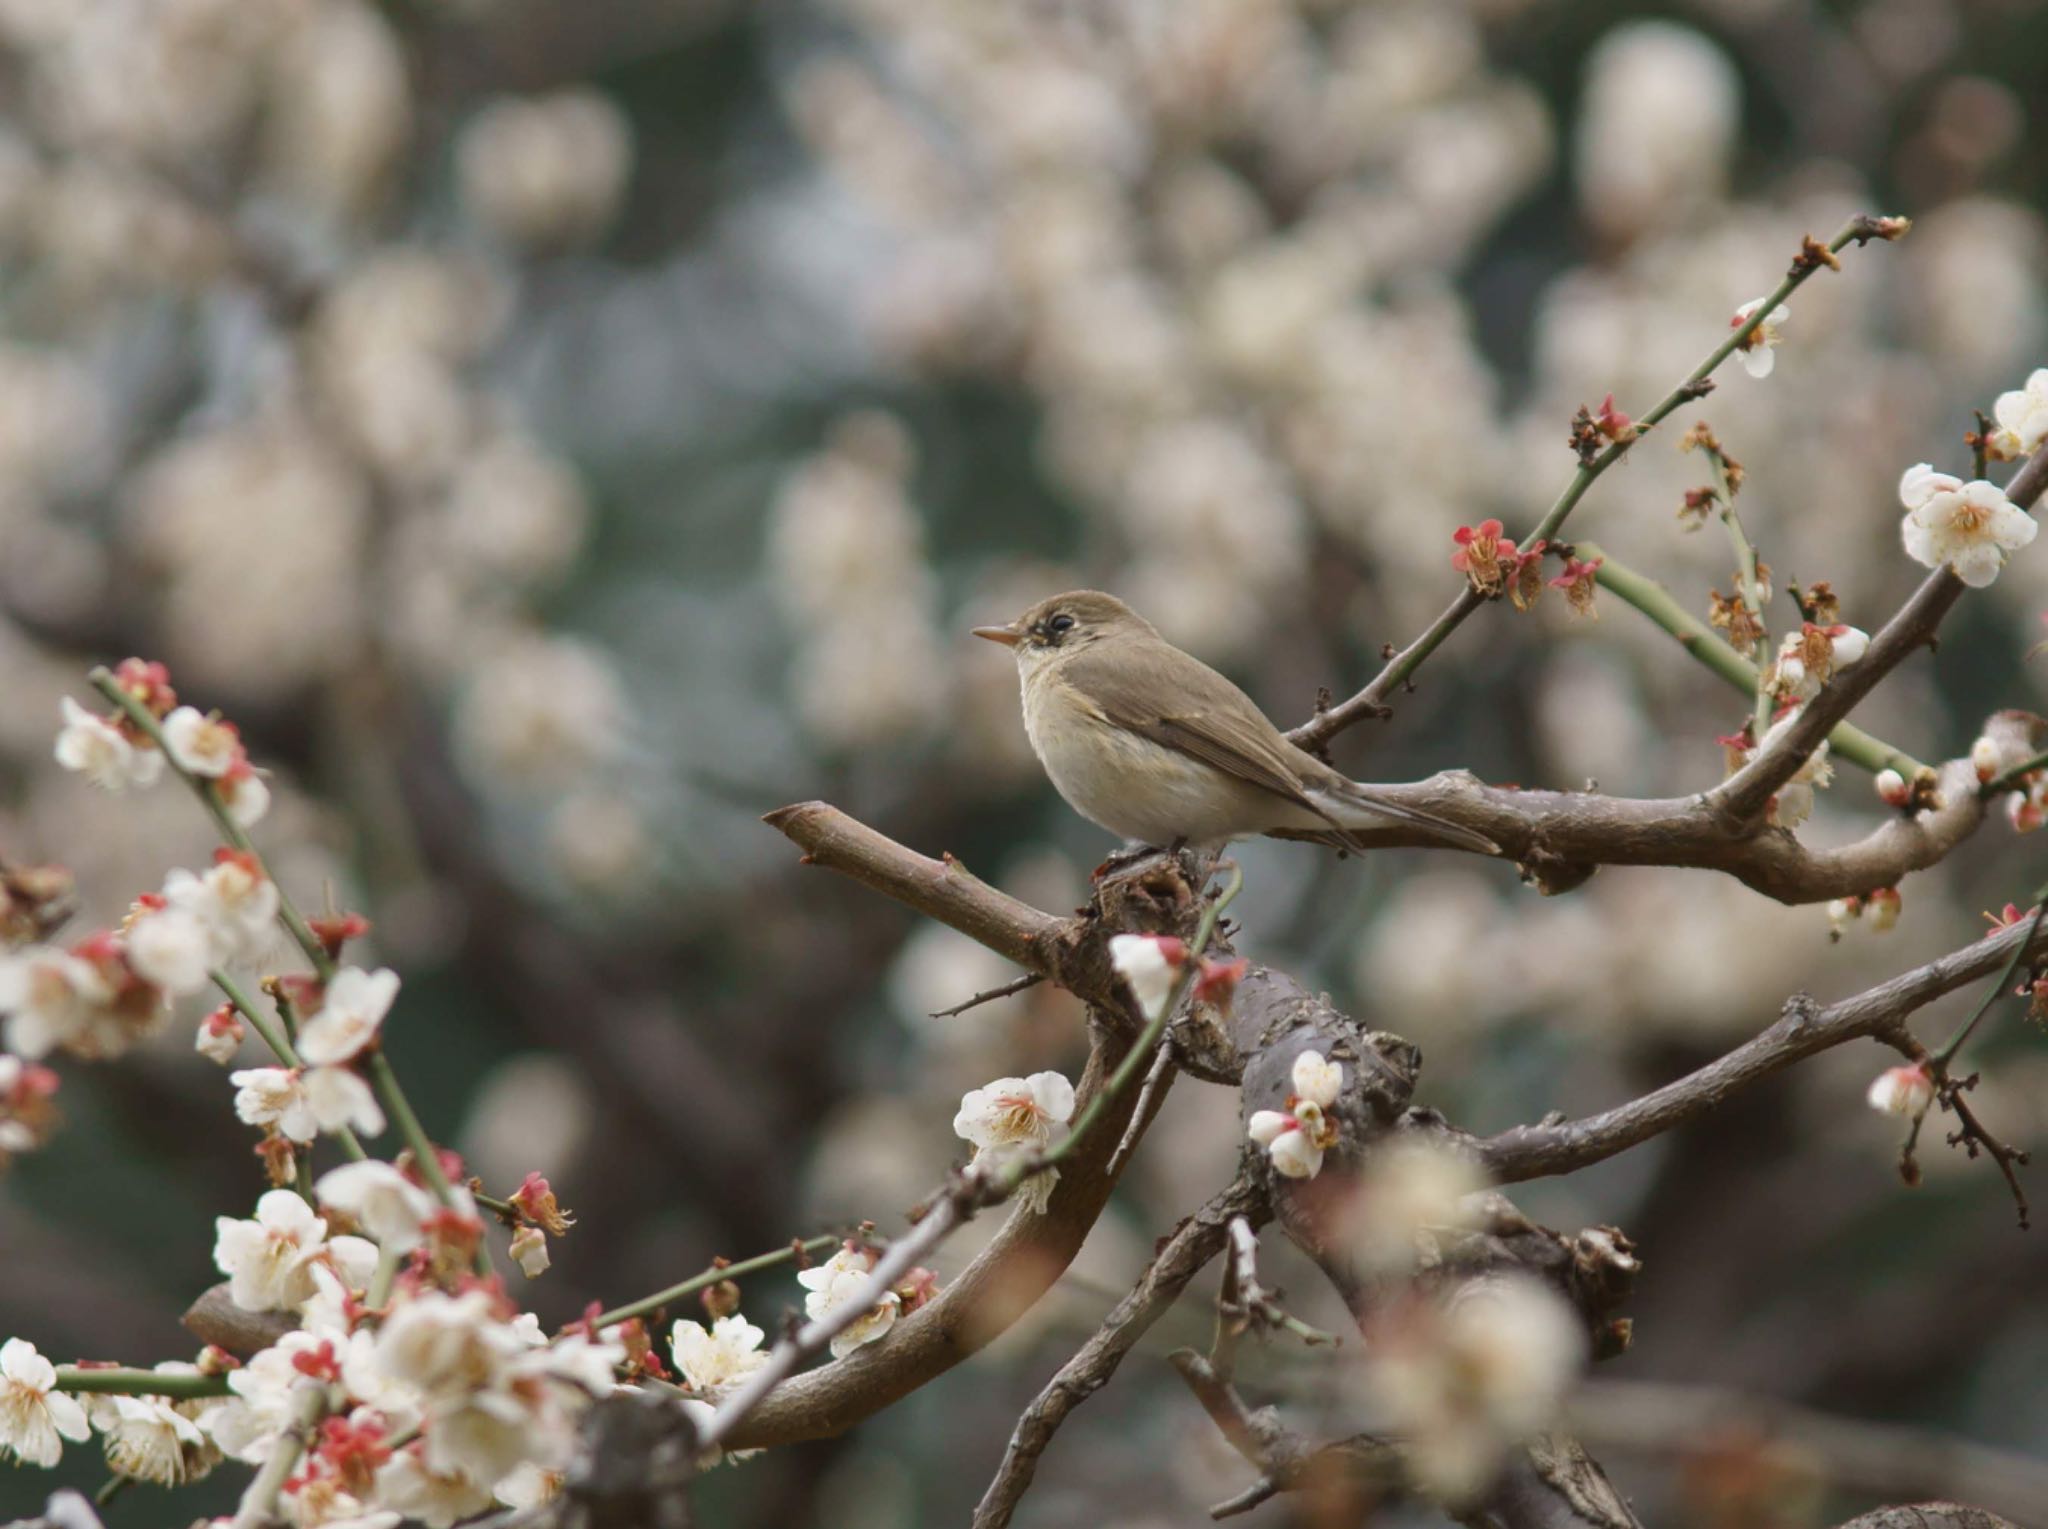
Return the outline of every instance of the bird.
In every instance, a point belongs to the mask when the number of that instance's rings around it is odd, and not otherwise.
[[[1153,625],[1110,593],[1079,589],[1043,600],[1006,625],[973,627],[973,635],[1012,648],[1020,675],[1024,724],[1033,749],[1058,793],[1082,816],[1135,845],[1211,850],[1238,838],[1264,834],[1310,839],[1343,849],[1362,849],[1357,830],[1401,826],[1420,828],[1445,844],[1497,856],[1500,846],[1471,829],[1383,796],[1288,741],[1244,691],[1212,667],[1166,641]]]

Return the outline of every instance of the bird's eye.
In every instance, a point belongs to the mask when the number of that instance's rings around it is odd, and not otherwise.
[[[1048,633],[1054,636],[1062,635],[1074,627],[1075,621],[1071,615],[1064,613],[1059,613],[1048,618],[1045,625]]]

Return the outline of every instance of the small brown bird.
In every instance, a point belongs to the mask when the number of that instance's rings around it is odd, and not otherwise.
[[[1014,648],[1020,674],[1025,725],[1035,752],[1061,796],[1083,816],[1127,840],[1162,848],[1183,842],[1206,849],[1242,837],[1279,831],[1348,848],[1360,848],[1351,831],[1396,825],[1420,826],[1448,844],[1493,855],[1499,847],[1478,833],[1378,795],[1289,742],[1241,689],[1206,664],[1165,641],[1151,624],[1108,593],[1083,590],[1055,596],[1031,608],[1009,625],[974,628],[974,635]]]

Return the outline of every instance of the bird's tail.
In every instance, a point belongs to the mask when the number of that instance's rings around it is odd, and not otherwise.
[[[1343,831],[1401,826],[1420,828],[1447,845],[1491,856],[1502,855],[1501,847],[1487,836],[1432,813],[1383,796],[1371,788],[1353,783],[1348,791],[1316,793],[1312,798],[1319,809],[1326,812],[1340,839],[1347,837]]]

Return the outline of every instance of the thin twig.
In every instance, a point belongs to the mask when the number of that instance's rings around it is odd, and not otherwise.
[[[1039,1459],[1071,1412],[1108,1383],[1123,1359],[1150,1328],[1175,1303],[1195,1276],[1225,1249],[1228,1221],[1239,1216],[1266,1218],[1262,1195],[1248,1181],[1240,1179],[1181,1224],[1163,1243],[1135,1287],[1116,1304],[1093,1336],[1063,1365],[1020,1416],[996,1474],[976,1509],[972,1529],[1003,1529],[1034,1478]]]
[[[1154,1058],[1141,1086],[1136,1106],[1115,1151],[1111,1157],[1108,1170],[1112,1177],[1117,1176],[1134,1147],[1149,1115],[1154,1098],[1165,1082],[1174,1063],[1173,1051],[1174,1043],[1171,1033],[1162,1036],[1154,1052]]]
[[[727,1279],[734,1279],[838,1246],[842,1240],[840,1234],[825,1234],[735,1263],[713,1265],[701,1273],[646,1297],[602,1313],[595,1320],[593,1327],[599,1330],[655,1312],[698,1291]]]
[[[1712,373],[1754,334],[1771,313],[1824,263],[1800,259],[1744,323],[1735,326],[1695,369],[1637,422],[1637,430],[1609,443],[1592,460],[1583,463],[1534,529],[1518,545],[1530,547],[1556,536],[1568,516],[1596,481],[1648,431],[1685,403],[1704,395]],[[1366,687],[1347,700],[1323,710],[1287,735],[1293,742],[1312,751],[1321,749],[1334,737],[1364,717],[1386,714],[1385,702],[1474,610],[1487,601],[1468,584],[1424,632],[1392,659]],[[1851,220],[1826,246],[1830,253],[1838,253],[1849,244],[1868,242],[1876,222],[1866,216]]]
[[[1824,1008],[1801,996],[1788,1001],[1780,1018],[1761,1034],[1683,1078],[1600,1114],[1571,1121],[1513,1128],[1478,1143],[1479,1161],[1496,1182],[1507,1183],[1572,1172],[1605,1159],[1707,1113],[1733,1093],[1808,1056],[1858,1038],[1879,1038],[1913,1053],[1904,1029],[1907,1019],[1925,1005],[1998,969],[2017,950],[2038,956],[2048,951],[2048,938],[2028,926],[2016,925]]]
[[[1031,972],[997,987],[978,993],[956,1005],[929,1013],[934,1020],[956,1017],[975,1007],[1020,993],[1045,981],[1043,972]]]

